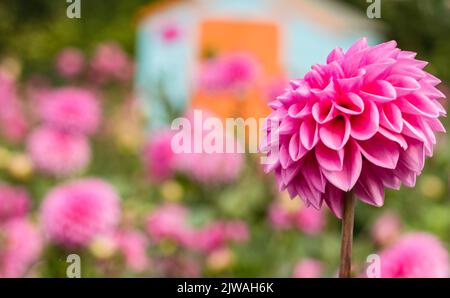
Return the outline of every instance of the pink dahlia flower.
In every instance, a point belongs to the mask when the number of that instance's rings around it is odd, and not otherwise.
[[[199,229],[195,231],[192,243],[193,248],[205,252],[211,252],[222,248],[229,243],[235,242],[236,243],[241,243],[247,241],[249,234],[247,225],[243,222],[239,221],[216,221],[210,223]]]
[[[402,226],[399,216],[392,212],[386,212],[377,219],[371,229],[371,235],[375,242],[381,245],[388,245],[392,243],[400,236],[402,230]]]
[[[186,246],[191,245],[192,231],[187,222],[188,212],[183,206],[176,204],[164,204],[156,209],[147,217],[146,224],[146,230],[150,237],[154,242],[158,242],[164,239],[169,239]]]
[[[202,140],[196,140],[197,134],[186,131],[177,132],[177,134],[187,132],[187,135],[184,135],[184,139],[190,141],[191,147],[189,152],[176,153],[174,163],[175,169],[196,181],[207,184],[211,183],[216,184],[231,182],[238,178],[244,164],[244,155],[237,152],[240,147],[239,141],[235,139],[233,135],[223,132],[221,136],[217,136],[223,139],[222,143],[223,145],[222,150],[218,152],[207,152],[204,147],[200,153],[195,153],[195,143],[199,142],[204,144],[210,130],[203,129],[208,119],[213,119],[215,116],[208,111],[194,110],[196,111],[188,111],[185,116],[191,124],[193,130],[202,129]],[[234,144],[234,151],[229,153],[226,152],[226,144]],[[196,127],[197,122],[201,123],[202,127]],[[196,117],[196,115],[201,115],[201,119]]]
[[[326,65],[317,64],[301,79],[292,80],[285,92],[269,105],[274,111],[268,116],[266,124],[267,140],[262,142],[262,149],[267,151],[272,162],[266,166],[266,170],[275,172],[280,189],[287,189],[291,197],[299,196],[309,205],[320,208],[324,200],[337,217],[342,217],[344,192],[353,190],[359,199],[371,205],[380,206],[384,204],[384,187],[398,189],[401,184],[412,187],[423,168],[425,156],[431,156],[436,142],[435,132],[443,132],[444,128],[438,117],[447,114],[438,100],[445,95],[434,87],[439,84],[439,80],[423,70],[427,62],[414,59],[415,53],[397,49],[395,40],[370,47],[364,37],[344,52],[338,47],[329,54]]]
[[[171,147],[171,143],[173,132],[164,130],[159,132],[154,133],[146,144],[144,148],[144,161],[146,170],[148,174],[153,180],[160,181],[170,178],[173,174],[174,170],[174,153]]]
[[[27,193],[24,189],[0,184],[0,224],[14,218],[24,217],[28,211],[30,206],[30,199]]]
[[[313,235],[317,234],[323,231],[326,223],[326,218],[323,210],[317,210],[303,206],[297,206],[293,209],[290,209],[279,201],[276,201],[270,207],[268,217],[273,228],[277,230],[285,230],[294,227],[306,234]]]
[[[299,262],[298,262],[294,269],[293,277],[296,278],[319,278],[322,276],[323,272],[323,263],[317,260],[311,259],[305,259]]]
[[[89,134],[96,132],[100,125],[102,112],[100,103],[94,94],[90,91],[86,89],[71,87],[66,87],[47,91],[42,94],[43,98],[40,103],[39,113],[43,121],[48,124],[56,127],[74,132]]]
[[[32,264],[37,261],[42,249],[43,242],[40,234],[36,227],[26,220],[27,219],[14,219],[0,225],[0,277],[13,278],[23,277],[25,275]]]
[[[131,270],[135,272],[142,272],[148,269],[149,263],[149,259],[147,253],[148,240],[145,235],[138,231],[130,230],[118,230],[114,235],[118,248],[122,253],[124,257],[126,266]]]
[[[257,63],[253,57],[246,53],[229,53],[207,60],[201,67],[199,77],[199,86],[207,90],[218,91],[245,88],[255,80],[257,75]]]
[[[89,245],[94,238],[101,235],[105,235],[112,232],[119,220],[120,214],[120,201],[117,192],[111,185],[104,181],[96,178],[91,178],[72,181],[54,188],[46,195],[41,208],[41,219],[44,230],[49,238],[56,243],[69,247],[84,246]]]
[[[27,150],[36,168],[44,173],[55,176],[67,176],[84,170],[88,164],[91,158],[91,151],[89,143],[87,139],[84,135],[72,133],[49,127],[43,126],[35,129],[29,136],[27,142]]]
[[[400,239],[397,243],[381,252],[380,256],[381,268],[381,278],[447,278],[450,276],[449,257],[448,251],[436,237],[430,234],[424,233],[413,233],[407,235]]]
[[[97,46],[94,56],[91,62],[92,75],[94,75],[94,79],[98,80],[102,82],[112,79],[121,81],[125,81],[130,79],[132,74],[132,62],[128,56],[119,45],[113,42],[107,42],[101,44]]]
[[[79,49],[75,48],[65,48],[57,55],[56,62],[56,69],[61,76],[69,78],[78,75],[82,71],[84,66],[85,60],[83,53]]]
[[[16,142],[22,140],[26,133],[28,128],[28,124],[25,113],[23,111],[23,107],[17,95],[15,78],[8,72],[0,69],[0,133],[10,141]]]

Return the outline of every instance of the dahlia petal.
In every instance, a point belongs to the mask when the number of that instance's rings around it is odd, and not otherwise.
[[[394,87],[397,93],[397,96],[404,96],[420,89],[421,87],[417,80],[407,76],[397,75],[391,75],[385,79],[387,80],[385,81],[389,81]]]
[[[406,63],[397,63],[392,67],[391,72],[394,74],[411,77],[417,80],[419,80],[425,77],[425,72],[422,70],[414,66],[409,65]]]
[[[443,93],[435,87],[428,83],[424,82],[422,82],[423,80],[420,82],[421,88],[421,90],[420,90],[422,94],[430,98],[436,99],[440,98],[444,98],[446,97],[444,93]]]
[[[311,106],[305,102],[300,102],[302,103],[297,103],[290,106],[288,110],[288,113],[289,117],[296,119],[300,119],[311,114]]]
[[[343,167],[341,171],[329,171],[323,168],[322,172],[329,182],[341,190],[345,191],[349,191],[353,188],[357,181],[360,175],[362,167],[362,157],[359,149],[357,144],[353,141],[349,142],[345,148],[345,152],[343,164]]]
[[[391,41],[385,42],[374,46],[367,50],[367,56],[366,54],[367,63],[370,64],[374,63],[376,61],[383,61],[387,59],[395,57],[397,53],[401,53],[400,52],[396,47],[397,45],[396,41],[392,40]]]
[[[290,166],[293,162],[289,155],[288,148],[289,147],[284,144],[283,143],[280,147],[279,156],[280,163],[283,169],[285,169]]]
[[[281,108],[283,104],[282,105],[281,101],[277,100],[272,100],[274,101],[269,102],[268,106],[272,109],[275,110]]]
[[[318,126],[315,120],[311,117],[304,120],[300,126],[300,140],[302,144],[307,150],[311,150],[317,143],[319,139],[318,134]]]
[[[423,170],[425,159],[425,149],[423,143],[414,139],[410,139],[408,142],[408,149],[402,152],[400,156],[400,159],[403,165],[412,171],[419,173]]]
[[[350,115],[354,115],[361,114],[364,110],[364,103],[362,99],[357,94],[353,93],[349,93],[345,94],[345,96],[338,97],[338,98],[335,103],[335,105],[336,109],[346,114]]]
[[[346,57],[349,57],[367,48],[368,48],[367,38],[365,36],[354,43],[345,53]]]
[[[427,140],[421,128],[421,126],[416,118],[409,117],[408,115],[404,115],[403,120],[404,125],[403,127],[402,134],[422,141],[426,144]]]
[[[295,133],[290,140],[288,149],[290,158],[294,161],[297,161],[301,159],[309,151],[305,148],[304,148],[300,141],[299,133]]]
[[[340,59],[344,58],[344,54],[342,48],[338,47],[337,47],[331,51],[327,58],[327,63],[330,64],[332,62],[342,60]]]
[[[382,181],[375,175],[373,171],[371,171],[371,167],[365,164],[363,167],[366,170],[363,170],[359,179],[355,186],[355,193],[360,200],[368,204],[380,207],[384,204],[384,189]]]
[[[403,112],[411,114],[421,115],[429,117],[435,118],[439,116],[439,110],[435,104],[426,96],[417,92],[416,94],[411,94],[407,97],[399,98],[396,102],[398,106]]]
[[[364,77],[364,83],[366,84],[371,83],[376,80],[384,78],[396,61],[390,58],[386,60],[381,62],[371,64],[364,66],[366,73]]]
[[[319,101],[323,101],[332,99],[336,97],[336,91],[334,87],[334,82],[332,81],[330,81],[328,85],[323,89],[320,89],[314,88],[310,90],[312,94],[314,94]]]
[[[436,118],[428,118],[424,120],[429,124],[429,125],[432,130],[436,132],[440,132],[445,133],[446,131],[446,130],[442,123]]]
[[[380,178],[382,182],[385,187],[397,190],[399,190],[401,186],[401,180],[397,177],[394,175],[393,170],[389,169],[385,169],[380,167],[374,166],[373,165],[371,170],[372,170],[376,176]]]
[[[330,100],[324,100],[326,101],[321,101],[314,104],[312,108],[312,114],[315,120],[320,124],[322,124],[330,121],[334,118],[336,117],[337,113],[334,106]]]
[[[365,104],[365,109],[362,114],[358,115],[351,116],[350,120],[351,126],[351,136],[358,140],[365,140],[369,139],[378,131],[379,127],[379,114],[377,106],[374,102],[366,101]]]
[[[403,128],[402,114],[401,110],[397,105],[393,104],[386,104],[381,107],[380,120],[380,124],[388,129],[389,129],[397,133],[401,132]]]
[[[304,78],[305,80],[311,87],[316,88],[323,88],[325,84],[325,82],[320,74],[315,70],[311,70],[307,72]]]
[[[289,117],[285,117],[281,122],[279,129],[279,134],[282,135],[288,135],[294,133],[298,128],[298,126],[295,120]]]
[[[394,175],[398,177],[406,187],[414,187],[416,183],[416,178],[418,173],[416,173],[412,171],[408,168],[400,161],[396,169],[394,170],[393,171]]]
[[[332,185],[333,184],[328,183],[326,186],[325,192],[323,196],[323,198],[325,201],[327,205],[333,213],[337,217],[342,220],[344,205],[344,192],[341,190]]]
[[[305,162],[303,167],[302,169],[302,173],[308,180],[308,181],[313,187],[321,192],[325,192],[326,181],[324,177],[321,172],[320,168],[314,156],[310,155]]]
[[[385,168],[391,169],[395,169],[400,155],[400,148],[398,144],[387,139],[380,134],[375,134],[370,140],[358,142],[359,147],[364,157],[372,163],[378,166]]]
[[[397,94],[395,89],[392,84],[387,81],[383,80],[378,80],[364,87],[364,89],[360,91],[361,95],[363,99],[371,100],[377,102],[386,102],[391,101],[397,98]]]
[[[319,134],[320,138],[325,145],[331,149],[338,150],[343,148],[349,139],[350,135],[350,129],[351,131],[350,122],[347,117],[340,116],[322,125],[319,130]]]
[[[344,153],[344,149],[337,150],[333,150],[329,148],[322,143],[319,143],[315,148],[316,157],[319,164],[321,168],[330,171],[341,171],[343,167]]]
[[[397,143],[402,148],[405,150],[407,149],[408,145],[405,139],[402,134],[393,132],[386,129],[382,127],[380,127],[378,132],[383,136],[388,139],[392,141]]]
[[[342,92],[348,92],[352,91],[357,90],[361,87],[363,83],[364,75],[366,74],[366,70],[364,69],[359,69],[358,72],[357,76],[346,78],[336,79],[337,86],[339,87]]]
[[[401,51],[398,56],[398,58],[407,58],[412,59],[416,57],[417,53],[412,51]]]
[[[301,168],[302,163],[294,163],[285,169],[282,169],[281,172],[281,178],[284,184],[287,185],[296,177],[299,172]]]
[[[295,186],[296,190],[299,195],[304,201],[309,203],[312,205],[316,208],[320,208],[322,200],[321,196],[321,192],[319,191],[309,184],[307,179],[301,175],[299,175],[295,181]]]

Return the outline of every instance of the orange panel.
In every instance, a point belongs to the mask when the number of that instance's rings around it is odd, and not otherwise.
[[[278,26],[273,23],[261,21],[242,21],[218,19],[210,19],[202,22],[200,26],[198,59],[201,60],[203,54],[211,50],[215,53],[240,52],[247,52],[253,54],[256,59],[260,64],[262,75],[261,81],[256,83],[247,90],[246,94],[241,94],[239,97],[229,92],[222,92],[212,93],[202,90],[195,90],[192,96],[192,106],[195,108],[205,108],[224,118],[229,117],[264,117],[269,113],[269,109],[263,93],[265,88],[262,85],[268,78],[280,76],[282,72],[279,61],[279,48],[280,46]]]

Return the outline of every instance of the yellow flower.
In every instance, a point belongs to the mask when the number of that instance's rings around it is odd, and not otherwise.
[[[161,187],[161,194],[164,200],[172,202],[177,202],[181,200],[183,196],[184,192],[183,188],[178,182],[174,181],[170,181],[164,182]]]
[[[29,157],[25,154],[21,153],[14,153],[10,158],[7,167],[7,169],[10,175],[14,178],[20,180],[27,180],[31,175],[33,171],[33,166],[32,162]]]

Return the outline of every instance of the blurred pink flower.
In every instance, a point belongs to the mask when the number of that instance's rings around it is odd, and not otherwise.
[[[83,69],[85,63],[85,59],[83,53],[79,49],[70,47],[62,50],[59,53],[56,58],[56,69],[61,76],[69,78],[78,75]]]
[[[299,230],[300,230],[306,234],[314,235],[318,234],[322,232],[324,228],[326,223],[325,216],[322,210],[317,210],[312,208],[302,207],[297,213],[295,218],[295,222]]]
[[[0,69],[0,133],[10,141],[17,142],[23,139],[28,129],[28,123],[24,113],[22,104],[17,96],[16,87],[16,82],[14,77],[6,71]]]
[[[69,247],[84,246],[89,245],[92,240],[98,236],[110,233],[118,223],[121,211],[120,208],[120,200],[116,191],[110,184],[100,179],[94,178],[87,178],[78,180],[71,181],[53,188],[46,196],[41,207],[41,217],[43,228],[49,238],[56,243]]]
[[[226,53],[214,58],[208,59],[201,65],[198,79],[200,87],[207,90],[216,91],[247,88],[246,87],[250,84],[255,81],[258,72],[256,59],[247,53]]]
[[[191,148],[191,153],[179,153],[175,154],[174,166],[176,170],[201,183],[210,184],[228,183],[237,179],[244,165],[244,155],[236,152],[240,144],[232,135],[223,132],[223,144],[232,144],[236,144],[233,152],[225,153],[225,145],[222,153],[216,152],[207,153],[203,149],[201,153],[196,153],[193,146],[199,140],[195,140],[197,133],[192,133],[184,138],[190,140]],[[196,121],[194,111],[188,111],[185,116],[191,124],[194,130]],[[202,129],[207,120],[216,116],[206,111],[202,111]],[[202,130],[203,138],[207,135],[208,131]]]
[[[27,142],[27,150],[36,168],[46,174],[57,176],[67,176],[81,171],[85,169],[90,161],[91,157],[91,151],[89,143],[86,137],[80,134],[76,134],[53,128],[44,126],[35,129],[29,136]]]
[[[223,248],[226,245],[231,242],[240,243],[244,242],[248,240],[249,234],[248,228],[245,222],[239,221],[220,221],[214,221],[200,228],[195,231],[192,243],[194,249],[199,250],[203,252],[211,252],[215,250]]]
[[[269,208],[269,212],[268,216],[273,228],[279,230],[285,230],[290,228],[295,227],[304,233],[311,235],[315,235],[323,231],[326,224],[326,218],[323,210],[317,210],[306,207],[302,205],[297,208],[290,210],[279,201],[275,201]]]
[[[380,256],[381,266],[381,278],[448,278],[450,273],[449,264],[449,256],[447,250],[437,238],[433,235],[425,233],[412,233],[404,236],[395,244],[381,252]]]
[[[26,276],[27,271],[32,264],[37,261],[42,249],[43,242],[40,234],[36,227],[23,218],[20,219],[14,219],[0,225],[0,277],[15,278]]]
[[[173,132],[169,130],[162,130],[151,135],[150,139],[149,139],[144,148],[144,159],[145,167],[149,176],[156,181],[161,181],[171,177],[174,171],[174,155],[173,151],[171,147],[171,143]]]
[[[384,246],[392,243],[401,235],[402,225],[400,219],[395,213],[388,211],[381,215],[375,222],[371,229],[371,235],[374,240],[379,244]]]
[[[319,278],[322,276],[323,272],[323,263],[317,260],[313,259],[304,259],[297,263],[295,267],[293,275],[294,278]]]
[[[24,217],[29,209],[30,205],[30,199],[25,189],[17,187],[7,186],[9,185],[0,184],[0,223],[5,222],[14,218]]]
[[[171,21],[160,25],[159,27],[159,31],[161,38],[164,43],[171,43],[178,40],[182,35],[182,28],[175,21]]]
[[[93,79],[98,80],[102,82],[112,79],[122,81],[126,81],[130,79],[132,75],[132,62],[128,56],[118,44],[113,42],[106,42],[98,45],[95,51],[94,57],[92,58],[91,65]]]
[[[95,133],[101,124],[101,116],[102,112],[100,103],[94,94],[90,91],[86,89],[74,87],[65,87],[57,89],[50,90],[41,94],[42,99],[40,100],[39,115],[45,123],[56,127],[74,132],[90,134]]]
[[[142,272],[148,269],[150,263],[149,259],[147,255],[147,251],[148,241],[144,234],[139,231],[135,230],[118,230],[115,234],[115,239],[119,249],[122,253],[125,259],[126,266],[131,270],[135,272]]]
[[[289,89],[268,105],[274,110],[266,120],[267,139],[262,142],[261,150],[267,151],[273,162],[265,167],[266,172],[274,171],[280,190],[287,189],[291,197],[300,196],[307,205],[319,209],[324,201],[338,218],[342,216],[344,192],[353,190],[359,199],[371,205],[380,206],[384,204],[384,187],[399,189],[401,184],[411,187],[415,185],[416,176],[420,174],[424,165],[425,156],[431,156],[436,142],[435,132],[446,131],[437,117],[447,114],[437,100],[445,95],[435,88],[441,81],[423,70],[427,62],[414,59],[415,53],[399,50],[393,41],[371,47],[367,45],[367,40],[363,38],[351,46],[345,53],[339,48],[334,49],[328,57],[325,65],[316,64],[302,79],[292,80]],[[279,124],[279,128],[272,132],[273,123]],[[266,142],[272,138],[278,138],[280,142]]]
[[[188,211],[183,206],[176,204],[163,204],[149,214],[146,220],[146,230],[152,240],[156,243],[164,239],[169,239],[178,242],[179,244],[188,246],[191,244],[192,230],[188,225],[187,222]]]

